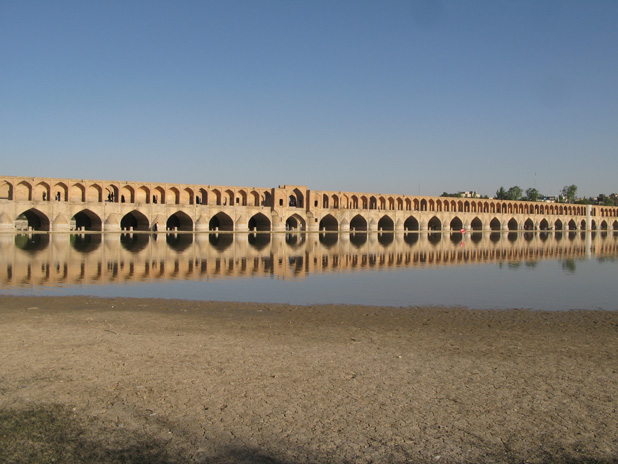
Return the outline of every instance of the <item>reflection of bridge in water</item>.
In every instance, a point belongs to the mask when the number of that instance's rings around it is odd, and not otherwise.
[[[50,286],[73,284],[126,283],[156,280],[205,280],[217,278],[239,278],[257,276],[272,276],[279,279],[300,278],[312,273],[341,272],[422,266],[433,266],[522,261],[529,264],[546,259],[572,259],[618,257],[618,232],[479,232],[462,234],[421,233],[341,234],[152,234],[48,234],[0,235],[0,285],[4,288],[35,285]]]

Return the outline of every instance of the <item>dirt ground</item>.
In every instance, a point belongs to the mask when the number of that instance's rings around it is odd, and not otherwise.
[[[479,311],[460,308],[389,308],[354,306],[313,306],[76,297],[0,297],[0,462],[201,463],[396,463],[400,462],[593,463],[618,462],[618,312],[586,311],[550,312],[517,310]]]

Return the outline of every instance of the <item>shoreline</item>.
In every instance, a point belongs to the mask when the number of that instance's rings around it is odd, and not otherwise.
[[[561,311],[341,305],[305,305],[131,298],[0,296],[0,413],[6,426],[0,435],[9,462],[48,462],[53,457],[69,462],[268,462],[272,463],[315,462],[612,462],[618,459],[618,433],[613,425],[617,407],[618,311],[578,310]]]

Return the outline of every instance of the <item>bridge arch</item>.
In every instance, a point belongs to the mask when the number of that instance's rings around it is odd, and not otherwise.
[[[384,215],[378,222],[378,230],[391,231],[395,230],[394,229],[394,222],[388,215]]]
[[[511,218],[508,223],[507,225],[509,230],[517,230],[518,228],[518,224],[517,220],[514,219],[516,218]]]
[[[213,216],[209,222],[209,230],[214,231],[214,230],[225,231],[234,231],[234,223],[231,217],[227,215],[227,214],[223,212],[219,212]]]
[[[559,219],[557,219],[554,224],[554,229],[557,230],[563,230],[564,227],[563,222]]]
[[[493,231],[500,231],[501,229],[501,224],[498,218],[494,217],[490,222],[490,229]]]
[[[34,208],[32,208],[20,214],[20,216],[24,216],[28,222],[28,227],[33,230],[42,231],[50,231],[50,219],[42,212]]]
[[[572,231],[573,230],[577,230],[577,226],[574,220],[572,218],[568,223],[568,229]]]
[[[193,221],[190,216],[182,211],[178,211],[167,218],[166,224],[166,230],[193,231],[194,227]]]
[[[460,231],[463,227],[463,223],[461,219],[457,216],[456,216],[450,221],[450,225],[449,225],[451,230]]]
[[[428,222],[428,230],[431,231],[440,231],[442,228],[442,222],[435,216],[433,216]]]
[[[482,230],[483,224],[482,226],[482,221],[477,217],[475,217],[471,222],[471,224],[470,225],[472,230],[477,231]]]
[[[72,218],[75,222],[75,227],[77,230],[100,231],[102,230],[102,220],[97,214],[92,211],[88,209],[84,209],[74,214]]]
[[[122,217],[120,224],[122,230],[129,230],[131,229],[141,231],[145,231],[149,230],[149,220],[144,214],[137,210],[133,210]]]
[[[368,223],[366,219],[360,214],[356,214],[350,221],[350,230],[359,231],[367,231],[368,227]]]
[[[533,230],[535,229],[533,221],[529,218],[524,222],[524,229],[527,230]]]
[[[405,220],[404,225],[404,230],[414,231],[418,231],[420,229],[418,220],[413,216],[410,216]]]
[[[338,222],[335,217],[330,214],[328,214],[322,218],[319,223],[319,230],[333,231],[337,231],[338,229]]]
[[[548,222],[544,217],[539,224],[539,229],[542,230],[548,230],[549,228],[549,224]]]
[[[261,213],[257,213],[249,219],[248,224],[249,231],[255,230],[260,231],[271,231],[271,222],[268,217]]]
[[[292,214],[294,215],[289,216],[286,221],[286,230],[306,230],[306,223],[304,219],[302,217],[297,214]]]

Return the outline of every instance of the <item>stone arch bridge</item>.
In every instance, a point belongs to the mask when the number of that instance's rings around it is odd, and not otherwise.
[[[618,230],[618,207],[614,207],[487,199],[457,198],[333,191],[313,191],[304,186],[284,185],[274,188],[240,187],[208,185],[155,183],[5,176],[0,178],[0,231],[28,230],[62,232],[81,230],[109,232],[132,231],[241,232],[276,232],[290,230],[314,232],[442,231],[477,230]]]

